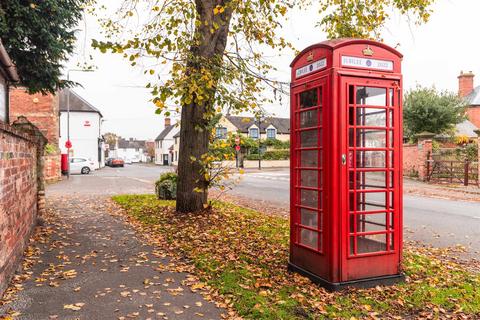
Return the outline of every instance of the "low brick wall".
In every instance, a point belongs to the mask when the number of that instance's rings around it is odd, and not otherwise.
[[[290,165],[290,160],[262,160],[261,163],[261,167],[264,168],[288,168]],[[250,168],[258,168],[258,160],[244,160],[243,164],[245,169]],[[224,161],[224,165],[232,168],[236,166],[236,165],[235,161]]]
[[[403,176],[417,177],[422,180],[425,180],[427,173],[426,163],[428,156],[428,154],[432,152],[432,140],[425,140],[417,142],[419,144],[403,144]]]
[[[52,155],[47,155],[43,156],[44,162],[43,177],[44,175],[45,182],[55,182],[61,179],[61,155],[59,154],[54,154]]]
[[[477,133],[479,136],[477,139],[478,153],[477,164],[478,162],[477,169],[477,175],[478,179],[477,184],[478,182],[478,187],[480,187],[480,132],[479,130]]]
[[[38,198],[37,181],[37,147],[34,138],[0,122],[0,298],[4,291],[20,260],[29,238],[31,231],[36,223]]]

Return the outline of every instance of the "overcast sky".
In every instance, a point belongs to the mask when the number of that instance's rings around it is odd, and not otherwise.
[[[417,85],[430,86],[457,92],[457,77],[461,70],[471,71],[480,76],[480,41],[475,37],[480,7],[480,0],[437,0],[431,19],[427,24],[419,26],[407,22],[405,17],[394,16],[383,33],[384,42],[393,47],[398,45],[397,49],[404,54],[403,66],[404,82],[404,89],[409,89]],[[87,73],[71,72],[71,79],[82,84],[83,88],[74,89],[102,112],[105,118],[102,132],[114,132],[124,137],[132,137],[142,139],[154,139],[163,128],[163,118],[155,114],[149,91],[143,88],[148,78],[143,73],[142,68],[133,68],[118,55],[102,54],[89,48],[91,38],[99,38],[98,26],[93,18],[88,18],[85,24],[87,32],[81,31],[78,35],[78,51],[68,64],[68,68],[75,68],[76,62],[84,60],[84,56],[93,54],[93,63],[99,68],[94,72]],[[326,37],[315,25],[319,18],[313,9],[311,12],[292,12],[283,30],[285,36],[300,50],[314,43],[323,41]],[[289,63],[294,58],[293,54],[272,58],[272,63],[278,67],[280,80],[289,81]],[[278,116],[289,117],[288,99],[283,99],[284,103],[266,107],[268,111]]]

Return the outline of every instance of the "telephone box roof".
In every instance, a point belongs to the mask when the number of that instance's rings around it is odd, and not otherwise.
[[[376,46],[381,47],[391,52],[401,58],[404,56],[395,49],[381,42],[370,40],[365,39],[347,38],[340,38],[334,39],[324,41],[310,46],[301,51],[290,64],[292,68],[296,61],[306,53],[310,51],[315,48],[321,48],[321,47],[329,49],[333,51],[334,50],[342,47],[347,45],[358,44],[363,44]]]

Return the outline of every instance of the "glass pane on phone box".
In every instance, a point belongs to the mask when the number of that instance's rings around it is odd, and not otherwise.
[[[386,109],[365,108],[361,108],[357,107],[356,110],[356,125],[361,126],[377,126],[382,127],[386,126]]]
[[[301,147],[313,147],[317,146],[318,138],[318,134],[317,130],[308,130],[304,131],[301,131],[300,134],[300,139]]]
[[[356,175],[357,176],[356,183],[356,189],[362,190],[369,189],[386,189],[386,172],[382,171],[381,172],[375,171],[367,171],[365,172],[357,172]]]
[[[300,208],[300,216],[301,224],[308,227],[317,228],[318,226],[318,212],[316,211],[309,210],[304,208]]]
[[[386,219],[386,213],[380,213],[378,214],[358,214],[356,224],[357,232],[369,232],[382,231],[387,230]]]
[[[300,112],[299,116],[300,118],[300,128],[303,128],[314,127],[318,125],[318,109],[313,109],[315,110],[303,111],[305,112]]]
[[[386,88],[369,87],[359,86],[356,92],[356,104],[376,106],[386,106],[387,100],[386,102],[387,93]]]
[[[386,159],[386,152],[384,151],[357,151],[357,155],[356,159],[357,163],[357,168],[384,168],[386,164],[385,157]]]
[[[300,179],[300,185],[306,187],[318,187],[318,171],[314,170],[301,170]]]
[[[378,211],[387,209],[386,200],[386,192],[361,192],[356,193],[357,211]]]
[[[376,252],[387,251],[386,240],[386,234],[377,234],[375,235],[367,235],[357,236],[357,254],[371,253]]]
[[[314,208],[318,208],[318,196],[319,192],[315,190],[310,190],[302,189],[300,192],[300,204],[309,207]]]
[[[307,229],[301,229],[300,232],[300,243],[309,247],[316,249],[318,249],[318,232],[309,230]]]
[[[356,141],[357,147],[374,148],[386,148],[386,130],[366,129],[356,129]],[[353,141],[350,141],[350,145],[353,146]]]
[[[317,167],[318,165],[318,150],[304,150],[300,152],[300,166],[303,167]]]
[[[312,107],[317,106],[318,102],[318,99],[317,88],[315,88],[301,93],[299,98],[300,100],[300,109],[303,109]]]

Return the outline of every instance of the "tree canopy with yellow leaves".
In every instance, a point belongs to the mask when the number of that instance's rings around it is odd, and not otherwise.
[[[140,58],[153,59],[158,62],[158,67],[147,71],[154,76],[166,67],[168,75],[146,85],[150,90],[158,113],[169,114],[172,109],[181,112],[180,144],[178,170],[177,207],[178,212],[194,212],[203,209],[206,203],[209,184],[209,168],[213,160],[208,155],[208,146],[212,138],[210,124],[215,115],[227,109],[233,112],[257,112],[268,99],[262,93],[267,89],[285,91],[285,86],[269,77],[275,68],[263,54],[267,50],[281,51],[294,49],[288,40],[282,37],[282,25],[288,11],[294,8],[305,9],[315,7],[319,12],[319,25],[331,38],[344,37],[379,38],[381,29],[395,10],[414,19],[417,24],[429,20],[432,0],[157,0],[123,0],[114,17],[102,20],[106,38],[94,41],[93,46],[101,50],[121,54],[134,66]]]

